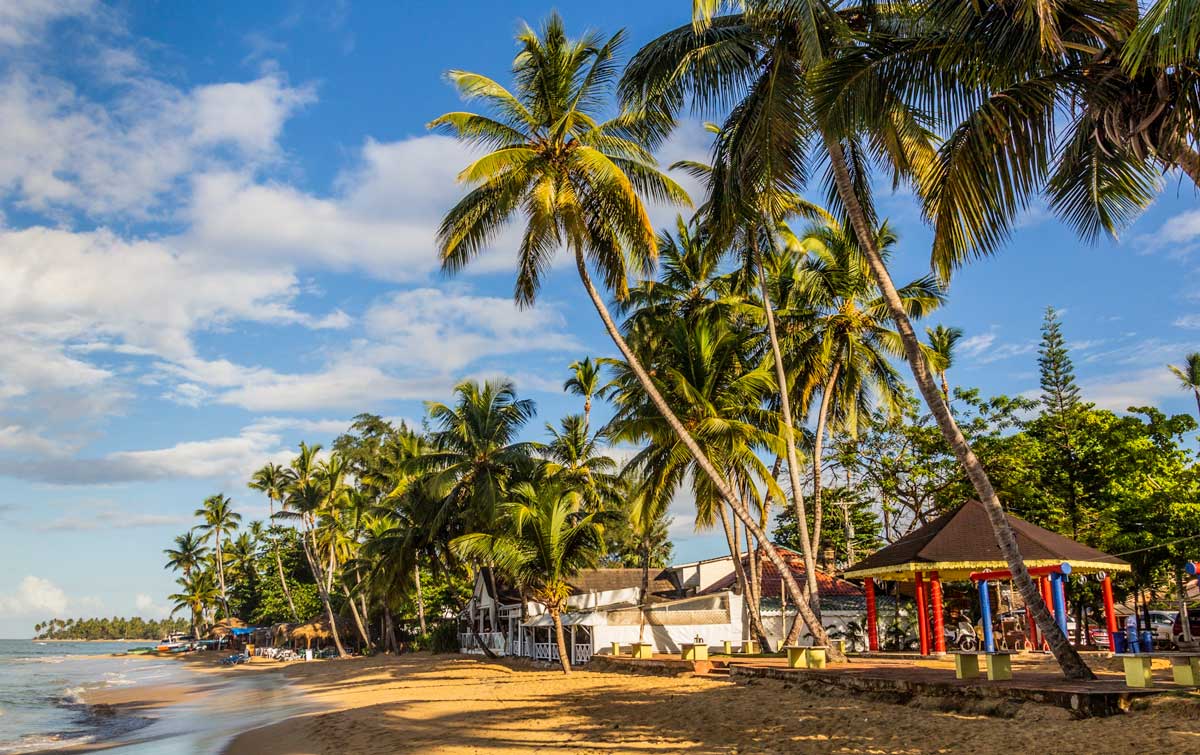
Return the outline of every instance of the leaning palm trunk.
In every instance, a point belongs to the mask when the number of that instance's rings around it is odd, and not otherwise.
[[[369,634],[364,624],[363,618],[347,586],[343,583],[341,586],[345,597],[351,609],[351,613],[360,636],[363,642],[363,647],[372,647]]]
[[[382,602],[382,616],[384,624],[384,632],[385,644],[389,652],[399,655],[400,651],[396,634],[394,618],[388,605],[388,601],[385,598]]]
[[[998,546],[1009,567],[1014,582],[1065,675],[1077,679],[1095,679],[1094,675],[1070,643],[1049,612],[1021,557],[1014,534],[1007,520],[1001,503],[982,464],[971,448],[950,412],[921,352],[919,341],[877,247],[862,207],[855,192],[840,142],[827,132],[823,136],[838,194],[844,205],[854,231],[899,332],[907,359],[916,382],[942,433],[966,473],[985,508]]]
[[[765,269],[756,239],[751,244],[757,270],[776,376],[778,384],[788,468],[796,519],[801,541],[801,549],[806,571],[807,603],[819,623],[819,595],[813,542],[810,541],[805,506],[799,473],[799,463],[787,379],[773,311]],[[799,635],[799,626],[797,622],[787,634],[785,645],[794,645]],[[816,637],[812,622],[805,620]],[[796,599],[797,606],[803,601]]]
[[[814,524],[812,532],[812,550],[818,550],[820,545],[823,517],[822,492],[822,480],[823,442],[833,392],[840,369],[840,362],[835,362],[824,387],[816,425],[813,452],[813,497],[812,502],[814,514]]]
[[[221,531],[218,529],[216,533],[216,550],[217,570],[222,604],[226,618],[230,618],[230,613],[228,603],[226,585],[223,566],[223,552],[221,542]]]
[[[729,504],[734,513],[765,547],[765,553],[783,577],[784,587],[798,607],[803,621],[818,644],[829,645],[828,637],[820,623],[803,600],[801,591],[786,564],[775,548],[770,544],[766,534],[753,518],[744,503],[736,495],[667,404],[618,330],[588,273],[581,247],[576,246],[575,253],[577,269],[582,282],[609,335],[624,357],[651,401],[693,457],[700,468],[712,481],[723,499]],[[833,650],[835,661],[842,657]]]
[[[718,512],[733,562],[736,580],[739,590],[744,597],[749,625],[750,636],[760,640],[763,644],[764,651],[769,651],[769,637],[762,624],[756,599],[757,593],[750,581],[742,563],[736,522],[731,525],[725,510],[725,503],[718,504]]]
[[[278,544],[275,544],[273,548],[281,587],[285,595],[289,608],[293,620],[299,622],[300,618],[296,610],[290,590],[286,579]]]
[[[564,674],[571,674],[570,659],[565,641],[564,632],[561,617],[561,609],[557,607],[549,608],[554,627],[556,638],[556,642],[561,666]]]
[[[315,555],[315,539],[311,546],[307,539],[302,539],[303,549],[314,576],[317,588],[328,618],[335,645],[340,657],[345,657],[347,654],[341,642],[337,626],[336,617],[333,611],[328,589],[320,565],[319,560]],[[311,530],[304,534],[312,535]]]

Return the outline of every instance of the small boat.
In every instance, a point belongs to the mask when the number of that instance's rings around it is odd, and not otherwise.
[[[190,636],[182,633],[173,633],[161,640],[155,649],[159,652],[169,652],[171,653],[184,652],[192,648],[195,639]]]

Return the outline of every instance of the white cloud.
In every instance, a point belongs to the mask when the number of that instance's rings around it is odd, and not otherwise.
[[[143,593],[138,593],[135,597],[134,604],[139,616],[146,619],[160,619],[168,617],[171,612],[171,607],[157,603],[150,595]]]
[[[417,281],[438,267],[435,236],[440,217],[461,197],[463,189],[455,183],[456,173],[473,158],[469,148],[446,136],[425,135],[388,143],[368,140],[361,150],[359,165],[337,178],[334,195],[319,196],[282,183],[256,181],[250,173],[210,172],[198,175],[192,181],[192,198],[184,214],[191,225],[185,236],[186,244],[210,254],[244,257],[292,265],[308,265],[337,270],[362,270],[378,278],[395,281]],[[513,268],[519,235],[515,226],[509,227],[494,244],[495,251],[482,255],[470,270],[487,271]]]
[[[1187,329],[1200,329],[1200,314],[1192,314],[1179,317],[1172,323],[1176,327]]]
[[[49,617],[65,614],[70,603],[65,592],[50,580],[28,574],[21,581],[13,594],[0,594],[0,614],[11,616]]]
[[[150,216],[181,177],[220,160],[220,149],[231,149],[241,165],[253,166],[277,156],[276,140],[286,116],[314,98],[310,87],[292,87],[272,74],[253,81],[217,84],[186,91],[141,73],[119,78],[116,99],[100,105],[63,80],[17,71],[0,80],[0,119],[5,125],[6,147],[0,155],[0,193],[9,193],[28,208],[46,213],[69,207],[104,216],[118,213],[132,218]],[[124,65],[137,68],[136,59]]]
[[[194,108],[191,138],[199,145],[232,144],[249,153],[270,153],[276,149],[276,141],[286,119],[295,110],[314,101],[315,93],[311,86],[292,88],[278,77],[269,76],[250,82],[233,82],[210,85],[198,88],[191,94]]]
[[[1132,245],[1141,253],[1148,253],[1163,250],[1167,251],[1170,255],[1178,257],[1188,255],[1200,242],[1200,208],[1181,212],[1166,220],[1156,231],[1144,234],[1140,234],[1132,239]]]
[[[39,531],[83,531],[144,528],[170,526],[174,527],[187,526],[193,522],[189,517],[158,514],[135,513],[113,509],[105,509],[91,514],[59,517],[46,524],[38,526]]]
[[[1118,373],[1082,380],[1080,384],[1085,399],[1096,404],[1098,408],[1107,409],[1117,412],[1124,412],[1133,406],[1152,406],[1160,404],[1164,399],[1176,397],[1179,393],[1177,379],[1162,365],[1141,370]]]
[[[5,0],[0,6],[0,45],[15,46],[27,45],[37,40],[48,25],[60,19],[87,14],[95,9],[96,3],[92,0]]]
[[[961,353],[969,357],[978,357],[989,349],[996,340],[997,336],[993,331],[988,333],[979,334],[966,337],[960,342],[958,346]]]

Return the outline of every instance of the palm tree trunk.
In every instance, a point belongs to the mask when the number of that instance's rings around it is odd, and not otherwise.
[[[794,427],[787,376],[779,341],[766,273],[756,236],[752,233],[750,243],[755,262],[778,386],[788,469],[796,518],[801,538],[801,549],[806,571],[807,594],[814,614],[819,617],[819,600],[816,573],[816,561],[809,535],[805,504],[800,479],[800,467],[796,448]]]
[[[424,604],[421,585],[420,567],[418,562],[414,567],[414,573],[417,609],[420,635],[425,636],[427,633]]]
[[[223,552],[221,542],[221,532],[219,528],[216,531],[216,551],[218,576],[221,594],[221,600],[225,613],[227,619],[230,615],[227,598],[227,594],[223,564]]]
[[[341,642],[335,615],[333,611],[327,584],[320,566],[320,562],[316,555],[316,543],[312,531],[308,530],[305,534],[312,538],[311,549],[309,541],[302,536],[302,543],[310,568],[313,572],[317,588],[331,626],[331,632],[340,657],[346,657],[347,654]]]
[[[1195,150],[1183,139],[1176,139],[1173,159],[1163,160],[1168,169],[1177,166],[1186,173],[1199,188],[1200,186],[1200,154]]]
[[[1196,400],[1197,404],[1198,416],[1198,420],[1200,420],[1200,388],[1194,388],[1194,393]]]
[[[751,615],[751,627],[756,634],[762,648],[769,649],[771,644],[761,612],[761,583],[760,548],[747,529],[744,533],[747,551],[747,602]]]
[[[341,585],[343,592],[350,606],[352,615],[358,631],[363,641],[365,647],[372,647],[369,634],[364,624],[363,619],[353,598],[344,581]]]
[[[564,674],[571,675],[570,659],[565,642],[563,627],[561,620],[560,609],[551,607],[550,611],[554,626],[558,651],[560,658],[560,663]]]
[[[836,186],[860,245],[867,258],[873,276],[882,293],[895,322],[914,378],[942,433],[966,473],[985,508],[999,548],[1009,567],[1012,578],[1065,675],[1075,679],[1094,679],[1095,676],[1072,646],[1047,609],[1025,565],[1003,508],[983,466],[957,425],[932,376],[920,348],[920,343],[876,245],[875,239],[854,189],[840,141],[825,132],[824,140]]]
[[[291,593],[286,580],[278,545],[276,544],[273,548],[280,582],[288,604],[291,615],[294,621],[299,622],[300,619],[296,610]]]
[[[949,403],[949,386],[945,370],[940,373],[940,378],[943,396],[946,402]]]
[[[814,522],[811,547],[813,551],[819,551],[823,519],[822,490],[822,469],[824,436],[831,402],[840,368],[840,361],[835,361],[823,390],[815,431],[813,454],[813,498]],[[814,605],[819,606],[819,595],[813,594]],[[819,615],[819,607],[815,612]]]
[[[283,567],[278,543],[275,538],[271,536],[269,529],[266,534],[272,541],[272,549],[274,553],[281,587],[287,601],[292,618],[296,622],[300,621],[285,575]],[[274,505],[276,501],[274,496],[268,494],[270,520],[274,521]]]
[[[387,603],[387,600],[382,600],[382,610],[384,625],[385,644],[389,651],[399,656],[400,651],[396,634],[394,618]]]
[[[724,503],[719,503],[717,508],[719,516],[726,538],[733,564],[737,583],[747,608],[747,614],[750,624],[750,635],[761,639],[767,635],[757,618],[756,607],[751,605],[754,593],[749,584],[742,562],[735,523],[732,527],[726,512]],[[764,650],[768,649],[764,644]]]
[[[638,604],[639,606],[639,633],[638,642],[640,645],[644,641],[645,617],[645,606],[648,592],[649,578],[649,558],[650,550],[647,538],[643,537],[640,547],[641,553],[642,573]]]
[[[801,616],[818,644],[831,645],[823,628],[801,597],[801,591],[786,564],[774,546],[770,544],[766,534],[753,519],[745,505],[735,494],[667,404],[622,336],[612,319],[602,298],[591,281],[581,249],[577,247],[575,253],[577,269],[583,284],[609,335],[624,357],[650,399],[680,440],[690,452],[700,468],[710,479],[736,515],[764,546],[765,553],[783,576],[784,586],[798,606]],[[834,648],[831,652],[834,660],[842,660]]]

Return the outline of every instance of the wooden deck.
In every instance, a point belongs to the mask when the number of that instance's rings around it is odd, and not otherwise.
[[[992,682],[985,679],[957,680],[951,660],[852,657],[849,663],[833,664],[822,670],[789,668],[784,657],[747,657],[716,655],[707,662],[682,661],[677,655],[656,655],[653,659],[639,660],[626,656],[593,656],[594,668],[661,675],[697,674],[707,676],[726,676],[735,680],[762,678],[777,679],[813,693],[836,691],[867,695],[904,705],[916,698],[935,698],[949,707],[994,703],[998,712],[1030,702],[1064,708],[1081,717],[1103,717],[1125,712],[1135,700],[1173,691],[1183,694],[1192,690],[1172,684],[1169,670],[1157,672],[1154,687],[1147,689],[1127,688],[1122,674],[1104,670],[1098,662],[1092,664],[1100,679],[1087,682],[1068,681],[1045,656],[1019,656],[1013,660],[1013,680]]]

